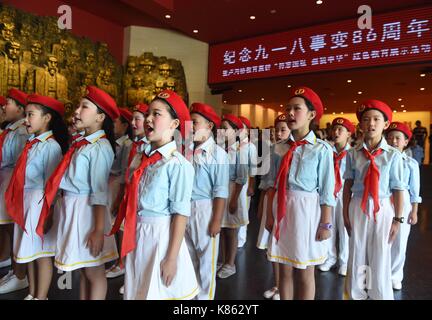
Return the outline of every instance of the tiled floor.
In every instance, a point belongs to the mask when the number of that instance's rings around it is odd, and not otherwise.
[[[423,202],[419,209],[419,224],[412,228],[408,246],[407,261],[405,269],[405,279],[403,285],[403,289],[395,294],[396,299],[432,299],[432,214],[432,166],[422,167],[422,190]],[[227,279],[217,281],[216,299],[232,299],[236,300],[251,299],[263,299],[262,293],[272,285],[272,273],[271,266],[266,259],[265,252],[257,249],[255,245],[258,231],[259,224],[255,217],[255,210],[251,209],[251,222],[248,232],[248,240],[244,248],[240,249],[237,258],[237,274]],[[335,269],[326,273],[316,272],[317,294],[316,299],[341,299],[344,278],[338,275]],[[71,278],[56,274],[49,295],[50,300],[61,299],[79,299],[79,273],[74,272]],[[108,299],[122,299],[118,292],[124,277],[108,280]],[[23,299],[27,293],[25,289],[11,294],[1,295],[0,299]],[[0,275],[4,275],[8,270],[4,268],[0,270]],[[251,202],[254,209],[255,203]]]

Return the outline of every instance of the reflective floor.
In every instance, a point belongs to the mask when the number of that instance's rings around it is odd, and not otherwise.
[[[426,166],[421,169],[421,193],[423,201],[419,208],[419,222],[416,226],[412,227],[408,247],[405,269],[405,277],[402,291],[395,291],[395,298],[404,300],[421,299],[432,299],[432,196],[432,166]],[[255,217],[256,202],[253,200],[250,215],[251,222],[248,228],[248,240],[244,248],[239,250],[237,260],[237,274],[227,279],[217,281],[216,299],[240,300],[247,299],[263,299],[263,292],[272,286],[272,269],[266,258],[264,251],[257,249],[255,245],[259,227],[259,223]],[[324,273],[316,270],[316,277],[317,291],[316,298],[321,300],[334,299],[341,299],[344,277],[338,275],[336,269]],[[49,295],[49,300],[64,299],[79,299],[79,272],[73,272],[72,275],[55,274]],[[108,299],[123,299],[118,291],[123,281],[123,277],[108,280]],[[9,294],[1,295],[0,299],[23,299],[27,294],[26,289]],[[1,277],[7,273],[8,269],[4,268],[0,270]]]

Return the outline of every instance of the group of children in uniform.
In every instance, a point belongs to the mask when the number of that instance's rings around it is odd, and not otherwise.
[[[106,299],[107,278],[125,274],[123,292],[126,299],[215,299],[216,277],[227,278],[236,273],[235,260],[239,241],[249,221],[250,198],[253,194],[258,154],[247,133],[251,126],[248,119],[227,114],[220,118],[211,106],[195,102],[190,107],[172,90],[161,91],[149,105],[138,104],[132,112],[125,108],[118,108],[114,100],[100,88],[89,86],[74,113],[72,139],[63,118],[65,110],[63,104],[52,98],[11,89],[3,105],[7,126],[0,136],[0,236],[11,242],[12,269],[0,282],[0,290],[12,282],[26,288],[25,272],[29,283],[29,294],[26,299],[47,299],[54,266],[63,271],[80,270],[80,299]],[[321,118],[324,108],[319,96],[310,88],[298,87],[293,90],[285,113],[275,118],[276,140],[265,159],[271,168],[261,179],[258,212],[261,223],[257,246],[267,250],[267,258],[273,264],[275,286],[264,293],[265,298],[282,299],[313,299],[315,295],[314,266],[326,272],[339,261],[339,274],[346,275],[344,299],[393,299],[393,288],[401,289],[409,226],[417,222],[417,205],[420,201],[418,167],[403,152],[411,136],[409,128],[401,123],[391,123],[392,111],[386,104],[377,100],[366,100],[356,112],[364,135],[364,144],[350,150],[349,139],[355,128],[349,120],[339,117],[332,122],[334,146],[317,138],[309,126]],[[192,143],[187,144],[187,123],[192,123]],[[223,129],[222,144],[215,140],[217,129]],[[336,238],[339,239],[339,256],[336,251]],[[106,271],[105,264],[109,262],[114,263]]]

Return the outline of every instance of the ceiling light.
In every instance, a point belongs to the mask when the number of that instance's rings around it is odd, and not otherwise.
[[[199,30],[195,29],[194,28],[193,33],[198,33],[198,31]]]
[[[345,113],[343,112],[339,113],[342,115]]]
[[[320,5],[324,2],[321,0],[317,0],[316,3],[316,4]]]
[[[270,12],[271,14],[275,14],[277,11],[274,9],[273,8]]]
[[[289,88],[293,87],[291,85],[287,85],[288,89]]]
[[[223,101],[225,105],[227,102],[226,100]]]
[[[241,93],[242,91],[242,89],[239,89],[238,92]]]
[[[394,110],[393,109],[393,113],[396,113],[398,111]]]
[[[351,80],[347,80],[347,83],[351,83],[353,81]]]
[[[362,93],[362,91],[358,91],[358,94],[361,95]]]
[[[420,88],[420,91],[424,91],[426,89],[424,88]]]
[[[337,113],[334,112],[331,114],[335,115]]]
[[[264,101],[264,98],[261,98],[261,101]]]
[[[256,18],[256,17],[252,15],[253,16],[250,16],[251,21],[252,20],[255,20]]]
[[[280,107],[283,107],[283,104],[281,104]]]
[[[427,75],[425,73],[421,73],[420,76],[421,77],[425,77]]]
[[[402,101],[402,98],[398,98],[398,101]]]
[[[170,19],[171,17],[171,15],[167,15],[169,14],[165,15],[166,20],[167,19]]]
[[[355,104],[358,102],[355,100],[352,102]]]
[[[403,110],[404,113],[408,111],[404,110]]]
[[[405,108],[405,107],[402,103],[401,108]]]
[[[328,108],[324,108],[325,112],[327,109]]]

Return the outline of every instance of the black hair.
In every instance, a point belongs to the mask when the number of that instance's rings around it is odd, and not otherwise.
[[[51,115],[51,119],[48,126],[48,130],[52,130],[54,138],[59,144],[61,148],[63,156],[69,148],[69,139],[70,139],[67,126],[60,114],[50,108],[40,105],[38,105],[44,115],[49,114]]]
[[[302,98],[303,98],[308,109],[308,111],[316,111],[316,110],[313,105],[310,101],[310,100],[302,96],[296,96]]]
[[[113,121],[103,110],[98,107],[97,108],[97,113],[100,114],[104,113],[105,114],[105,118],[102,125],[102,130],[106,131],[105,132],[106,137],[110,144],[113,150],[114,154],[116,154],[116,141],[114,133],[114,125]]]
[[[125,117],[121,116],[120,119],[123,124],[127,123],[128,125],[126,132],[126,133],[131,140],[133,139],[133,135],[132,128],[131,124]]]
[[[5,130],[7,126],[10,122],[11,121],[5,121],[7,120],[3,121],[0,125],[0,129],[2,130]]]

